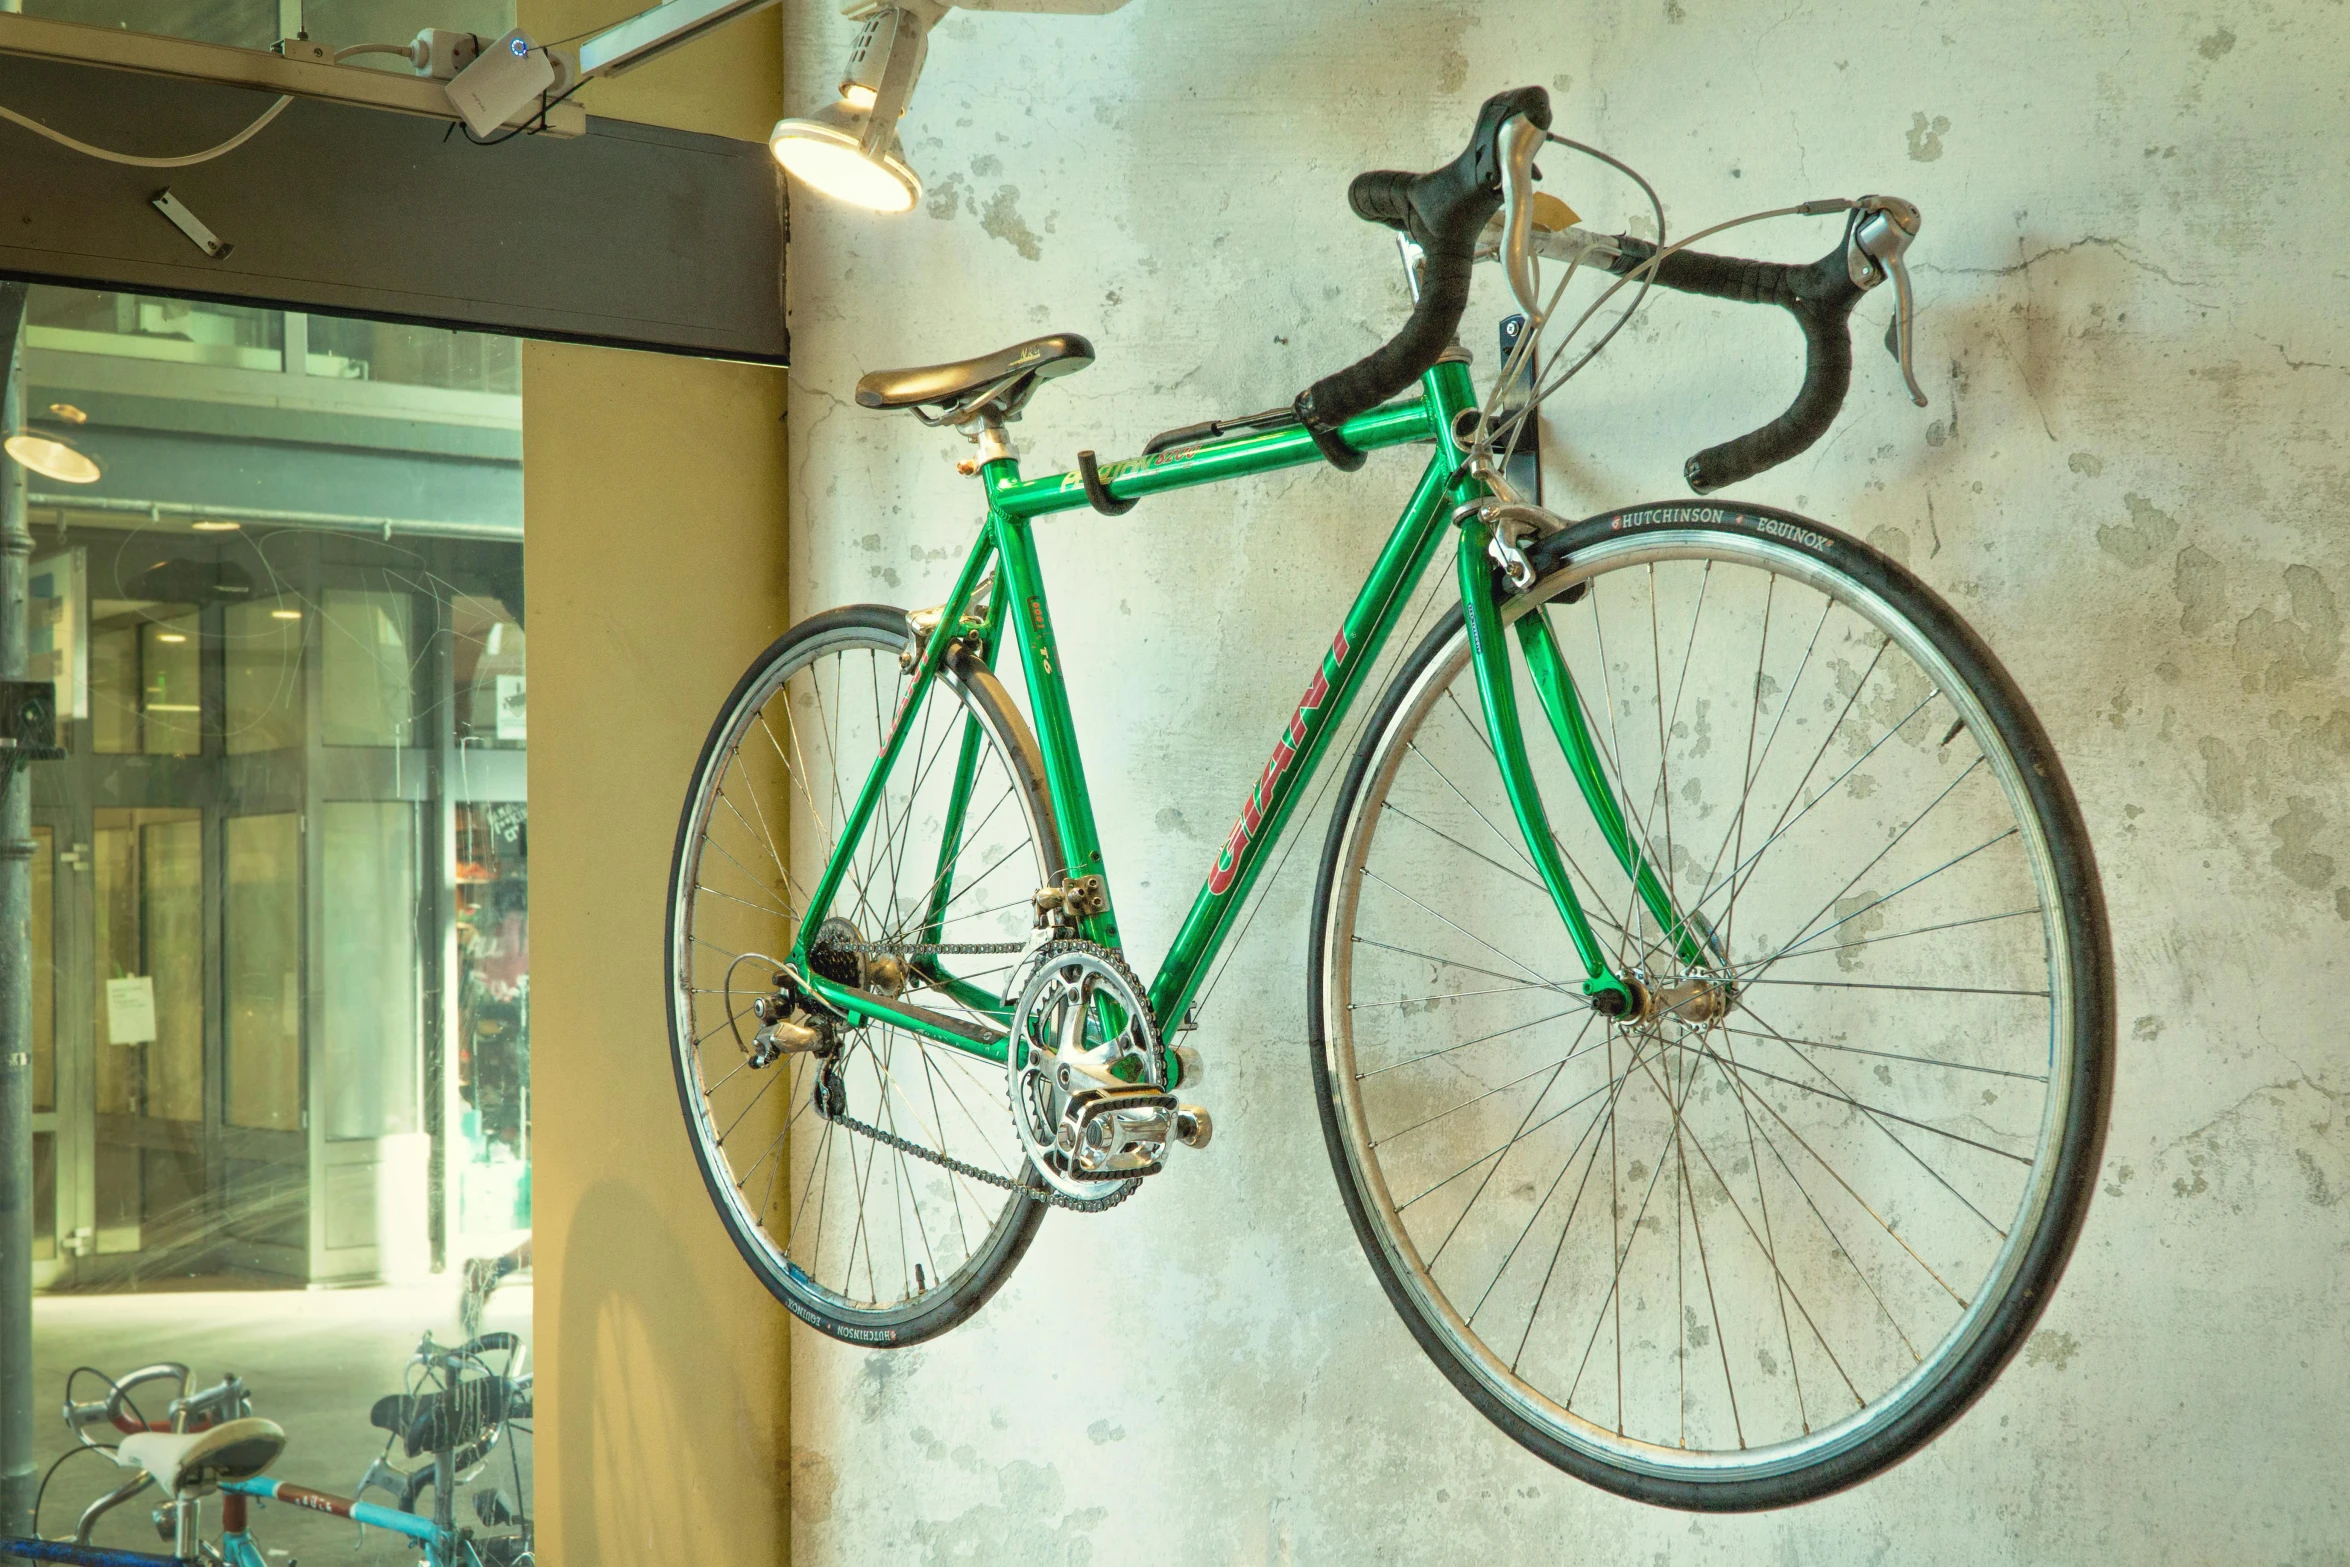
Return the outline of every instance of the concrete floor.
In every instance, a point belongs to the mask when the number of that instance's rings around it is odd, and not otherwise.
[[[43,1405],[36,1428],[44,1465],[73,1445],[59,1414],[69,1370],[85,1364],[113,1376],[154,1361],[182,1360],[206,1387],[233,1370],[251,1387],[254,1413],[278,1422],[288,1433],[289,1446],[271,1472],[278,1477],[345,1496],[384,1447],[384,1435],[367,1424],[368,1410],[379,1396],[401,1390],[406,1363],[426,1330],[444,1344],[459,1338],[454,1280],[419,1288],[330,1291],[223,1289],[47,1296],[36,1300],[34,1348]],[[255,1513],[254,1533],[270,1560],[331,1561],[369,1566],[416,1561],[416,1550],[397,1537],[285,1506],[264,1506]],[[58,1470],[42,1505],[41,1532],[51,1537],[69,1533],[79,1509],[117,1483],[121,1474],[95,1457],[75,1457]],[[108,1514],[94,1536],[98,1543],[153,1550],[152,1499],[143,1497]],[[490,1302],[483,1327],[530,1334],[532,1288],[520,1280],[503,1287]],[[459,1497],[460,1519],[470,1519],[471,1493],[493,1484],[513,1494],[516,1477],[503,1444]],[[85,1402],[102,1395],[102,1384],[84,1375],[75,1392]],[[523,1484],[530,1483],[529,1437],[519,1441]],[[217,1528],[217,1507],[207,1507],[206,1530]]]

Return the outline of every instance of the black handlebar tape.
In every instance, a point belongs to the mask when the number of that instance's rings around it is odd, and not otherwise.
[[[1406,228],[1408,220],[1409,187],[1418,176],[1403,171],[1381,170],[1362,173],[1349,183],[1348,204],[1360,219],[1401,231]]]
[[[1338,426],[1401,393],[1434,364],[1455,338],[1468,298],[1476,244],[1486,224],[1501,203],[1503,179],[1498,134],[1508,119],[1521,115],[1545,130],[1551,122],[1547,91],[1528,86],[1495,95],[1483,104],[1468,147],[1451,164],[1420,175],[1378,170],[1357,177],[1349,186],[1349,203],[1358,216],[1405,232],[1422,247],[1425,257],[1418,303],[1399,334],[1364,359],[1311,385],[1293,404],[1302,422],[1329,456]]]
[[[1847,393],[1852,369],[1849,317],[1863,290],[1849,278],[1843,241],[1829,255],[1810,265],[1777,264],[1683,250],[1667,256],[1657,269],[1654,282],[1674,290],[1743,302],[1775,304],[1789,311],[1806,337],[1806,373],[1801,389],[1786,411],[1760,428],[1697,453],[1685,463],[1684,475],[1695,494],[1706,494],[1753,477],[1804,452],[1830,428]],[[1617,273],[1631,273],[1657,251],[1655,245],[1626,235],[1617,238],[1620,254],[1608,264]]]

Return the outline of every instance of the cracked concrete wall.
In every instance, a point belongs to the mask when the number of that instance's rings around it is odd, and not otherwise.
[[[2350,1066],[2333,989],[2350,925],[2350,716],[2338,595],[2350,578],[2344,283],[2350,188],[2342,151],[2350,12],[2338,4],[1928,5],[1793,12],[1710,0],[1567,9],[1533,0],[1330,0],[1311,6],[1144,0],[1107,19],[956,14],[941,27],[904,133],[929,194],[910,218],[874,221],[802,197],[793,216],[792,609],[940,598],[977,516],[956,439],[848,403],[861,371],[975,353],[1051,328],[1089,334],[1100,364],[1044,391],[1018,431],[1031,473],[1133,451],[1154,429],[1276,405],[1391,331],[1404,306],[1389,244],[1344,209],[1351,173],[1449,156],[1483,95],[1528,80],[1551,86],[1561,129],[1625,157],[1656,180],[1677,230],[1814,196],[1890,189],[1920,202],[1921,412],[1875,347],[1890,300],[1864,303],[1852,400],[1819,449],[1738,491],[1865,535],[1945,593],[2005,659],[2064,753],[2102,859],[2117,943],[2122,1043],[2107,1163],[2082,1246],[2037,1335],[1991,1394],[1920,1457],[1854,1492],[1782,1515],[1694,1519],[1611,1499],[1537,1463],[1452,1395],[1385,1304],[1344,1222],[1310,1104],[1300,960],[1318,826],[1276,885],[1195,1036],[1213,1061],[1218,1146],[1106,1217],[1055,1216],[1004,1291],[971,1323],[923,1349],[874,1356],[793,1328],[794,1561],[1311,1562],[1484,1560],[2344,1563],[2350,1550],[2342,1485]],[[1154,963],[1415,468],[1396,456],[1353,483],[1314,469],[1044,525],[1043,548],[1130,945]],[[1757,312],[1661,297],[1548,412],[1551,500],[1564,511],[1681,494],[1680,459],[1782,407],[1800,373],[1793,333]],[[790,102],[828,95],[848,31],[826,0],[789,0]],[[1596,227],[1633,216],[1622,182],[1561,157],[1545,167]],[[1752,254],[1808,259],[1833,239],[1818,222],[1750,230]],[[1500,280],[1484,278],[1467,334],[1489,373]]]

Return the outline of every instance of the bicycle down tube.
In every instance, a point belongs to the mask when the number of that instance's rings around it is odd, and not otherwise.
[[[1184,1015],[1262,869],[1264,850],[1281,835],[1333,736],[1427,569],[1456,506],[1486,497],[1485,485],[1465,473],[1451,432],[1454,416],[1477,405],[1465,363],[1446,361],[1424,373],[1419,399],[1386,405],[1345,424],[1344,439],[1359,450],[1426,441],[1436,448],[1409,501],[1282,730],[1148,991],[1153,1012],[1169,1022]],[[958,638],[978,633],[982,662],[991,662],[1003,635],[1016,635],[1059,846],[1071,877],[1102,874],[1104,864],[1030,525],[1036,518],[1089,505],[1079,473],[1023,481],[1012,458],[997,458],[982,470],[991,503],[987,522],[928,635],[882,750],[841,826],[834,850],[806,905],[811,911],[829,908],[912,728],[908,723]],[[1583,993],[1629,1010],[1632,988],[1609,968],[1551,837],[1521,735],[1484,525],[1473,518],[1461,524],[1461,588],[1469,609],[1478,684],[1507,792],[1531,857],[1586,971]],[[1701,952],[1633,836],[1581,720],[1572,679],[1554,645],[1521,635],[1542,710],[1598,827],[1661,929],[1673,934],[1685,960]],[[1125,499],[1317,462],[1323,455],[1306,431],[1294,427],[1104,466],[1097,471],[1114,498]],[[839,984],[811,970],[804,927],[791,961],[811,991],[855,1024],[880,1021],[992,1061],[1005,1060],[1004,1036],[978,1024]],[[958,839],[976,741],[967,731],[958,758],[941,860]],[[940,967],[935,973],[957,999],[1000,1024],[1010,1006]],[[1079,922],[1085,939],[1116,946],[1119,933],[1105,878],[1102,906]],[[931,889],[925,926],[935,930],[948,892],[943,880]],[[990,598],[975,616],[973,600],[992,575]]]

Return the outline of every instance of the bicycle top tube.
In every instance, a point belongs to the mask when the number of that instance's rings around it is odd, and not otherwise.
[[[366,1526],[382,1528],[429,1544],[439,1533],[432,1520],[378,1504],[335,1496],[265,1476],[247,1480],[222,1482],[221,1489],[252,1497],[275,1501],[347,1519]]]
[[[1102,466],[1097,471],[1111,496],[1121,500],[1324,461],[1323,453],[1303,426],[1292,427],[1157,453]],[[1382,406],[1347,422],[1340,431],[1347,443],[1361,450],[1430,441],[1436,437],[1436,416],[1422,395]],[[1080,473],[1073,472],[1001,484],[993,489],[989,500],[995,510],[1014,517],[1032,518],[1090,505]]]

